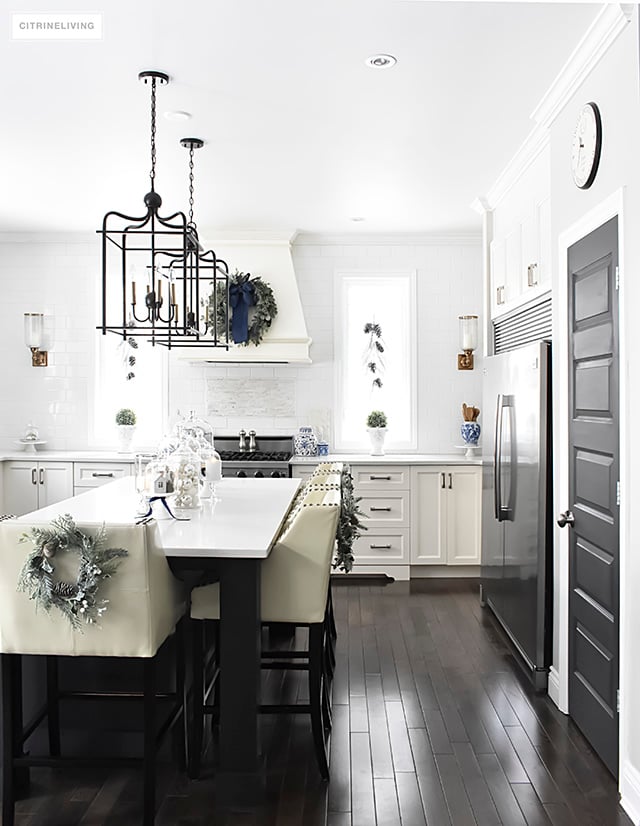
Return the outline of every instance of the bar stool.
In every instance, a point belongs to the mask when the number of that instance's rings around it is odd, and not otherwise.
[[[340,507],[340,491],[336,489],[326,490],[307,490],[301,500],[295,504],[269,556],[262,564],[261,579],[261,619],[268,624],[286,623],[309,628],[309,646],[305,652],[280,652],[283,659],[263,656],[262,668],[307,670],[309,675],[309,704],[261,705],[261,713],[310,713],[315,753],[322,778],[328,779],[329,773],[326,745],[326,733],[329,728],[325,662],[326,629],[325,622],[330,571]],[[197,665],[193,678],[194,694],[193,725],[190,732],[190,775],[197,778],[200,765],[204,714],[213,712],[213,708],[205,704],[201,665]],[[191,597],[191,620],[217,620],[220,616],[218,584],[194,588]],[[194,661],[203,662],[198,656],[201,633],[201,622],[191,622],[195,629]]]
[[[82,626],[82,630],[74,630],[66,617],[56,610],[39,613],[28,595],[16,589],[23,563],[34,547],[20,539],[36,525],[23,521],[10,520],[0,524],[0,660],[2,671],[3,778],[3,826],[13,826],[16,782],[25,776],[29,767],[44,766],[50,767],[143,764],[144,826],[152,826],[155,818],[155,761],[157,748],[164,734],[178,724],[184,725],[184,666],[182,641],[176,639],[176,692],[158,696],[171,701],[170,710],[156,732],[156,654],[177,628],[185,611],[185,589],[171,573],[159,542],[157,525],[153,521],[145,525],[106,524],[107,546],[127,549],[114,576],[101,582],[99,596],[109,601],[108,609],[98,624]],[[105,694],[111,699],[143,699],[143,758],[61,757],[58,699],[97,697],[99,692],[59,692],[57,682],[57,657],[139,658],[143,664],[143,692],[134,694]],[[46,705],[25,728],[23,720],[22,655],[46,657],[48,682]],[[48,718],[49,756],[38,756],[23,753],[23,746],[44,718]],[[55,576],[62,581],[76,580],[77,556],[60,551],[55,558]],[[94,536],[103,525],[77,524],[77,529],[87,536]],[[184,732],[180,732],[182,756],[184,752]]]

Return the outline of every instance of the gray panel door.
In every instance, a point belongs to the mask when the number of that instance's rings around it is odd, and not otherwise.
[[[569,712],[610,771],[618,776],[618,727],[617,696],[619,673],[619,508],[617,502],[619,470],[618,296],[616,282],[618,259],[618,220],[614,218],[572,246],[568,254],[570,365],[569,395],[570,507],[575,520],[570,539],[569,657],[570,661]]]

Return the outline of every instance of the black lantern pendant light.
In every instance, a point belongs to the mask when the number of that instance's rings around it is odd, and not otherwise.
[[[203,253],[193,221],[193,149],[204,142],[194,139],[190,148],[190,221],[181,210],[163,218],[157,213],[163,201],[155,189],[156,155],[156,88],[169,82],[168,74],[157,71],[146,71],[139,74],[139,79],[151,87],[151,153],[150,190],[145,196],[146,215],[138,217],[112,211],[105,214],[100,233],[102,237],[102,318],[99,327],[103,334],[113,332],[126,339],[131,336],[144,336],[152,343],[168,347],[199,346],[228,348],[226,331],[218,330],[217,313],[200,320],[200,301],[210,290],[223,301],[228,294],[228,269],[226,264],[211,251]]]

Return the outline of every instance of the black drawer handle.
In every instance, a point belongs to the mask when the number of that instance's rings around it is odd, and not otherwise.
[[[113,472],[102,472],[104,473],[93,472],[91,477],[98,478],[113,478],[114,476]]]
[[[384,507],[380,507],[370,506],[370,510],[373,512],[391,512],[392,508],[390,506]]]
[[[373,549],[383,549],[387,550],[391,549],[392,545],[390,544],[378,545],[374,544],[370,544],[370,548]]]
[[[376,480],[391,481],[392,476],[388,475],[384,476],[380,475],[370,475],[370,480],[374,481]]]

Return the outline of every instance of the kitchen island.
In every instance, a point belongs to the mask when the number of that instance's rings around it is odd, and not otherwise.
[[[220,623],[221,669],[225,679],[221,681],[220,704],[219,781],[221,791],[232,795],[245,793],[252,784],[261,785],[260,767],[261,762],[258,726],[260,667],[260,561],[268,556],[288,513],[300,483],[297,479],[242,479],[228,478],[216,484],[216,498],[200,507],[180,514],[189,517],[189,521],[177,521],[171,518],[158,501],[154,505],[162,546],[175,573],[180,577],[184,572],[214,570],[220,579],[221,619]],[[133,477],[128,477],[19,517],[26,524],[48,524],[56,517],[68,513],[79,523],[114,523],[127,524],[135,522],[137,499]]]

